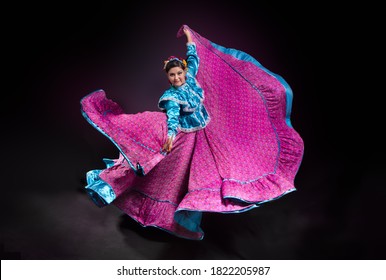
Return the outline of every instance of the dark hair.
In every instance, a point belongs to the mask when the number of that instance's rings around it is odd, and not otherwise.
[[[166,74],[167,73],[168,73],[170,69],[176,67],[181,67],[184,71],[186,67],[180,60],[174,59],[168,62],[167,63],[165,67]]]

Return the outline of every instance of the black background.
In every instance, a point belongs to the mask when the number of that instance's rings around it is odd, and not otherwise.
[[[2,158],[1,249],[2,259],[383,259],[386,247],[383,204],[385,197],[385,182],[382,138],[378,134],[382,127],[375,122],[382,119],[382,111],[376,109],[379,101],[371,87],[377,80],[353,74],[358,71],[366,72],[369,68],[359,57],[365,50],[357,47],[371,36],[358,31],[362,23],[359,16],[354,22],[344,17],[348,10],[314,2],[313,7],[255,1],[217,2],[161,2],[157,5],[139,1],[135,4],[92,3],[87,6],[65,2],[40,5],[36,3],[4,6],[2,45],[2,76],[3,84],[1,120],[2,132]],[[205,212],[202,225],[206,235],[202,241],[180,239],[155,228],[143,228],[112,206],[98,209],[84,193],[85,174],[88,170],[105,167],[101,158],[116,158],[118,154],[112,143],[88,124],[80,114],[80,98],[97,89],[104,89],[109,97],[118,103],[129,113],[157,109],[157,101],[167,84],[162,68],[164,59],[171,55],[184,56],[184,39],[176,39],[176,33],[182,24],[186,24],[205,38],[220,45],[241,50],[251,55],[269,70],[282,76],[290,85],[294,94],[291,122],[305,142],[304,158],[295,181],[297,191],[262,207],[242,214],[228,215]]]

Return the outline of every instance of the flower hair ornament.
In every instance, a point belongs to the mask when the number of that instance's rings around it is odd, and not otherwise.
[[[168,58],[168,59],[164,61],[164,65],[163,69],[165,69],[168,63],[174,60],[176,60],[183,64],[185,68],[187,67],[187,63],[185,59],[179,58],[175,56],[171,56],[169,57]]]

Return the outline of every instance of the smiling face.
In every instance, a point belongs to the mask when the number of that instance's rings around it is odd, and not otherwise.
[[[175,87],[179,87],[185,83],[186,79],[186,72],[180,67],[173,67],[167,72],[167,76],[169,81],[171,85]]]

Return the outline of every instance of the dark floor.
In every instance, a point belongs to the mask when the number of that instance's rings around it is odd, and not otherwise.
[[[38,7],[8,8],[14,18],[7,24],[14,26],[2,35],[9,55],[5,56],[6,90],[2,96],[2,168],[1,239],[0,243],[1,259],[273,259],[384,259],[386,246],[383,204],[385,200],[385,164],[382,159],[381,138],[361,142],[360,135],[352,138],[352,116],[341,111],[347,104],[335,96],[347,94],[339,86],[337,73],[330,70],[327,83],[322,82],[325,59],[333,59],[329,56],[330,46],[326,41],[332,30],[319,27],[317,17],[310,13],[302,13],[294,7],[294,12],[288,14],[287,7],[262,4],[257,10],[242,0],[239,6],[217,8],[215,4],[202,9],[198,4],[175,15],[167,4],[159,9],[148,7],[101,5],[81,8],[65,5]],[[128,112],[155,110],[160,91],[167,85],[162,72],[162,57],[184,51],[184,42],[174,36],[181,24],[187,24],[203,36],[218,44],[243,50],[252,55],[270,70],[283,76],[293,89],[294,94],[292,123],[305,142],[304,158],[295,182],[297,191],[261,207],[242,214],[226,214],[204,213],[202,225],[205,235],[202,241],[180,239],[158,229],[142,227],[111,205],[101,209],[94,205],[84,191],[85,173],[89,170],[103,167],[102,157],[116,158],[117,152],[111,143],[87,123],[81,116],[79,102],[83,96],[101,87]],[[373,136],[372,130],[368,128],[367,135]],[[323,52],[316,51],[316,47],[323,47]],[[343,46],[335,46],[335,50],[340,51]]]

